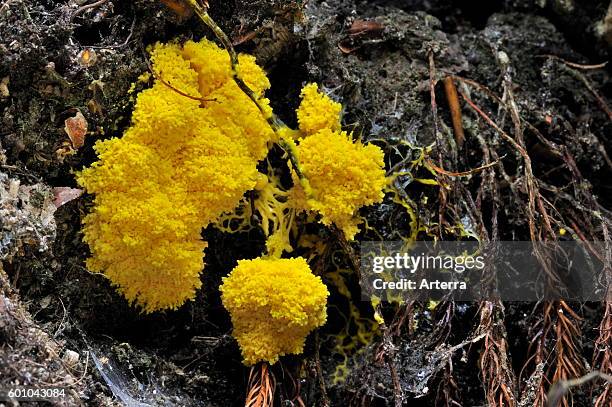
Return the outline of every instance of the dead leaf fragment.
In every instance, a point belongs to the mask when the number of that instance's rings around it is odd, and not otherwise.
[[[370,33],[377,34],[384,30],[384,25],[378,22],[371,20],[355,20],[351,26],[348,30],[349,34],[353,36],[358,35],[366,34]]]
[[[193,9],[187,4],[181,0],[161,0],[162,4],[163,3],[169,8],[176,14],[180,17],[184,19],[189,18],[193,13]]]
[[[78,61],[81,66],[86,67],[90,67],[94,65],[97,61],[97,55],[94,50],[90,49],[84,49],[79,53],[78,57]]]
[[[75,188],[65,187],[53,187],[54,198],[53,202],[56,208],[58,208],[67,203],[79,197],[83,194],[83,190]]]
[[[79,110],[74,117],[69,118],[65,120],[65,130],[70,139],[72,143],[72,146],[76,149],[80,148],[84,143],[84,139],[88,128],[88,124],[85,118]]]
[[[8,86],[9,82],[9,78],[8,76],[3,78],[0,81],[0,98],[6,98],[11,95]]]

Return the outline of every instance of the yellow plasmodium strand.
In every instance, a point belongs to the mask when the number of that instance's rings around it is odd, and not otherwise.
[[[284,252],[290,253],[294,250],[290,243],[290,237],[291,231],[294,225],[295,210],[288,202],[288,192],[284,190],[280,187],[280,181],[269,164],[268,175],[261,174],[255,189],[257,197],[252,204],[261,218],[261,227],[266,237],[266,248],[269,256],[275,258],[280,258]]]
[[[178,307],[193,297],[201,284],[199,275],[203,268],[203,254],[206,244],[200,237],[202,228],[236,207],[245,192],[253,188],[258,178],[257,162],[264,158],[275,135],[258,108],[232,80],[228,53],[209,41],[203,40],[199,42],[188,41],[183,47],[177,44],[157,44],[149,50],[156,79],[153,87],[139,93],[131,125],[122,137],[98,142],[95,147],[99,160],[77,175],[79,184],[95,196],[93,210],[84,218],[84,239],[90,247],[91,257],[86,264],[91,271],[104,273],[129,301],[138,305],[146,312]],[[271,112],[268,102],[262,95],[270,85],[263,70],[256,65],[253,56],[240,55],[241,76],[258,95],[260,104]],[[176,90],[194,97],[189,99]]]
[[[228,277],[224,278],[221,288],[223,305],[230,313],[234,329],[233,334],[241,348],[244,364],[251,365],[263,361],[273,364],[283,355],[302,353],[306,336],[313,330],[323,325],[326,320],[326,304],[329,293],[321,278],[313,275],[305,259],[300,257],[289,259],[260,258],[252,260],[241,260]]]
[[[334,350],[336,357],[340,360],[336,366],[332,379],[333,384],[343,383],[349,375],[353,360],[365,351],[379,333],[379,327],[377,322],[361,315],[359,310],[346,283],[344,275],[349,275],[353,272],[347,269],[337,268],[336,270],[326,273],[326,277],[332,282],[339,294],[347,298],[349,310],[347,315],[342,315],[345,320],[345,325],[342,331],[336,334],[334,339],[336,344]]]

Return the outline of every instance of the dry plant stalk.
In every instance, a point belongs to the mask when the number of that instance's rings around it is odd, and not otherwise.
[[[599,369],[602,374],[612,375],[612,303],[611,299],[612,295],[612,242],[611,244],[607,225],[603,222],[602,227],[605,244],[605,264],[607,265],[604,270],[606,281],[608,286],[605,307],[604,315],[599,327],[599,335],[595,342],[595,346],[593,358],[593,367]],[[612,384],[608,382],[601,393],[597,397],[594,404],[595,407],[606,407],[612,405]]]
[[[606,307],[604,315],[599,328],[599,336],[595,343],[595,348],[593,364],[594,368],[599,368],[601,372],[612,376],[612,302],[606,302]],[[594,404],[594,407],[606,407],[612,405],[612,384],[606,383],[602,391],[597,397]]]
[[[516,396],[514,375],[512,370],[509,365],[507,344],[505,336],[505,330],[503,324],[503,305],[499,302],[487,301],[481,304],[480,311],[480,321],[479,330],[484,333],[484,347],[479,362],[484,384],[487,401],[489,406],[504,407],[516,407]]]
[[[553,375],[553,383],[578,377],[583,374],[583,368],[578,345],[576,341],[581,335],[580,330],[577,324],[582,319],[563,301],[559,301],[557,311],[557,319],[554,328],[556,341],[555,346],[556,363]],[[570,403],[565,397],[560,404],[564,407],[569,407]]]
[[[444,84],[447,101],[449,105],[455,138],[458,148],[461,148],[465,140],[465,136],[462,121],[462,114],[457,91],[453,77],[449,76],[444,79]]]
[[[274,392],[276,385],[274,375],[270,372],[268,363],[260,363],[260,364],[252,367],[249,375],[248,390],[245,403],[245,407],[272,407],[274,402]]]
[[[548,362],[551,354],[548,345],[551,341],[555,340],[554,358],[547,371],[548,380],[542,380],[538,389],[535,406],[546,406],[546,388],[551,380],[560,380],[580,375],[583,370],[583,364],[580,358],[579,345],[580,330],[578,325],[580,318],[566,302],[544,302],[542,310],[542,315],[537,324],[530,348],[534,352],[525,365],[532,363],[536,366]],[[531,162],[524,140],[523,133],[525,127],[534,131],[534,127],[522,120],[512,91],[513,86],[508,73],[504,78],[504,97],[501,98],[484,86],[470,80],[456,77],[462,83],[475,87],[497,102],[502,109],[509,114],[514,126],[514,137],[512,137],[499,126],[474,102],[463,92],[459,92],[470,108],[487,123],[518,152],[524,163],[524,183],[528,200],[526,209],[531,240],[535,242],[548,239],[556,240],[552,225],[552,219],[547,209],[550,204],[541,194],[540,183],[533,173]],[[546,255],[542,249],[536,247],[534,253],[545,272],[549,287],[559,286],[559,276],[554,272]],[[566,156],[568,151],[562,151],[549,141],[546,145],[557,155]],[[573,175],[576,176],[573,166],[573,160],[569,160],[568,166]],[[544,139],[537,131],[535,136]],[[567,406],[568,401],[564,400],[562,405]]]

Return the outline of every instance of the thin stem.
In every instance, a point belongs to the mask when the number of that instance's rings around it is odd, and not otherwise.
[[[275,133],[279,135],[281,129],[285,129],[289,127],[273,113],[268,112],[261,103],[258,96],[243,80],[240,76],[238,67],[239,63],[238,55],[235,50],[230,39],[225,33],[209,15],[206,8],[199,4],[197,0],[187,0],[188,4],[193,8],[195,12],[205,25],[209,27],[227,51],[230,57],[230,61],[232,78],[240,89],[253,101],[267,121]],[[302,173],[298,158],[295,149],[295,144],[279,136],[277,143],[287,154],[292,164],[307,197],[311,197],[312,193],[309,182]]]
[[[238,56],[229,37],[225,33],[210,16],[205,8],[195,0],[187,0],[198,16],[213,32],[217,38],[222,44],[229,54],[232,74],[233,79],[241,90],[253,101],[264,116],[274,131],[276,132],[280,129],[287,126],[273,113],[269,116],[260,102],[257,94],[243,81],[238,72],[238,67],[239,63]]]

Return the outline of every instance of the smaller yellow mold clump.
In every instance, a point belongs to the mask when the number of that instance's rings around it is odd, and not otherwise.
[[[314,276],[304,258],[282,259],[267,259],[260,258],[252,260],[241,260],[228,277],[224,278],[221,288],[223,305],[230,313],[234,329],[233,334],[241,349],[244,363],[249,366],[262,361],[274,364],[280,356],[287,354],[300,354],[303,350],[306,336],[313,330],[323,325],[326,320],[326,303],[329,292],[319,277]]]
[[[336,132],[329,130],[323,130],[302,140],[296,149],[302,172],[309,182],[312,189],[312,197],[308,197],[296,185],[297,191],[294,195],[298,207],[318,212],[322,215],[321,222],[326,225],[334,224],[342,231],[348,240],[352,240],[357,232],[360,221],[356,215],[358,210],[362,207],[382,201],[384,196],[383,189],[387,182],[384,170],[384,155],[381,149],[374,145],[365,145],[359,142],[353,142],[350,135],[344,132]]]
[[[297,115],[300,131],[306,136],[312,135],[323,129],[329,129],[333,131],[338,131],[341,129],[340,116],[342,108],[341,104],[334,101],[326,95],[320,92],[316,83],[305,85],[301,92],[302,101],[297,111]]]
[[[304,182],[297,177],[297,172],[293,173],[295,187],[291,191],[291,201],[296,209],[316,212],[321,215],[321,222],[326,225],[334,224],[342,231],[348,240],[352,240],[357,232],[360,221],[356,213],[361,207],[381,202],[384,196],[383,190],[387,183],[384,168],[384,152],[376,145],[365,145],[358,141],[354,142],[351,135],[340,130],[340,117],[341,105],[319,92],[316,84],[310,84],[305,86],[302,92],[302,102],[297,112],[300,130],[305,137],[296,141],[298,145],[288,140],[299,163],[299,170],[308,183],[309,191],[304,190]]]

